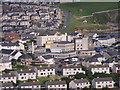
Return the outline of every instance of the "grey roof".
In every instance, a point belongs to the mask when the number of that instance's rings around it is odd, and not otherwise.
[[[10,61],[8,56],[2,56],[1,54],[0,59],[0,63],[3,63],[12,62]]]
[[[2,46],[19,46],[19,43],[15,42],[17,43],[2,43]]]
[[[10,54],[15,50],[11,50],[3,49],[2,48],[1,53],[6,54]]]
[[[107,77],[103,78],[96,78],[92,79],[96,82],[107,81],[112,81],[114,80],[110,77]]]
[[[43,66],[41,67],[34,67],[37,68],[38,70],[49,69],[55,69],[55,67],[53,66],[47,67]]]
[[[20,69],[22,70],[18,70],[17,73],[35,73],[35,70],[33,69]]]
[[[11,83],[2,83],[2,87],[13,87],[13,84]]]
[[[47,85],[55,85],[66,84],[66,82],[64,81],[52,81],[50,82],[46,82]]]
[[[104,57],[104,56],[100,54],[97,54],[95,55],[91,58],[95,58]]]
[[[55,42],[53,43],[63,44],[67,44],[72,42],[66,41],[61,41],[59,42]]]
[[[42,56],[44,59],[49,59],[53,58],[52,55],[46,55]]]
[[[32,59],[32,57],[27,54],[24,54],[18,58],[27,59]]]
[[[23,82],[19,84],[20,88],[22,86],[29,86],[40,85],[40,83],[38,82]]]
[[[107,65],[90,65],[90,68],[103,68],[108,67],[109,69],[109,66]]]
[[[76,83],[83,83],[90,82],[86,79],[80,79],[76,80],[72,80]]]
[[[115,67],[120,67],[120,62],[119,64],[115,64]]]
[[[61,68],[81,68],[81,65],[69,65],[68,66],[64,66]]]
[[[15,74],[10,72],[11,73],[2,73],[2,77],[16,77],[16,75]]]

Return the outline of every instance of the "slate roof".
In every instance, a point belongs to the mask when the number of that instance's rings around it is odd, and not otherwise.
[[[46,67],[48,66],[43,66],[41,67],[35,67],[39,70],[48,69],[55,69],[55,67],[54,66]]]
[[[64,66],[61,68],[81,68],[81,65],[69,65],[68,66]]]
[[[104,56],[100,54],[97,54],[95,55],[91,58],[95,58],[104,57]]]
[[[66,82],[64,81],[52,81],[50,82],[46,82],[47,85],[57,85],[66,84]]]
[[[115,64],[115,67],[120,67],[120,62],[119,64]]]
[[[38,82],[23,82],[19,84],[20,88],[22,86],[29,86],[40,85],[40,83]]]
[[[46,55],[42,56],[44,59],[49,59],[53,58],[52,55]]]
[[[27,59],[32,59],[32,57],[27,54],[24,54],[18,58]]]
[[[2,48],[1,53],[6,54],[10,54],[15,50],[11,50],[3,49]]]
[[[10,72],[11,73],[2,73],[2,77],[16,77],[16,75],[15,74]]]
[[[110,77],[107,77],[103,78],[94,78],[93,80],[96,82],[108,81],[112,81],[114,80]]]
[[[80,79],[76,80],[72,80],[76,83],[83,83],[90,82],[86,79]]]
[[[17,73],[35,73],[35,70],[33,69],[20,69],[22,70],[18,70]]]
[[[13,84],[11,83],[2,83],[2,87],[13,87]]]
[[[109,69],[109,66],[107,65],[91,65],[90,68],[103,68],[108,67]]]
[[[19,46],[19,43],[15,42],[17,43],[2,43],[2,46]]]

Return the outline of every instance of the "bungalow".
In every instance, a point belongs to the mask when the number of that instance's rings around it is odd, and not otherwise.
[[[77,79],[79,80],[74,80],[69,83],[69,88],[72,89],[78,89],[87,87],[88,89],[90,86],[90,82],[86,79]]]
[[[91,65],[99,65],[103,64],[96,59],[97,58],[93,58],[89,57],[91,58],[87,58],[82,61],[82,65],[86,67],[89,67]]]
[[[16,75],[12,72],[8,73],[2,73],[2,76],[0,78],[0,82],[4,83],[8,83],[11,82],[16,83]]]
[[[92,84],[93,88],[99,88],[97,89],[106,88],[114,88],[114,82],[112,78],[110,77],[107,77],[103,78],[95,78],[92,80]]]
[[[37,77],[45,77],[57,74],[55,72],[55,67],[36,67],[35,70],[37,73]]]
[[[1,53],[0,60],[0,71],[4,71],[6,69],[10,69],[11,70],[12,69],[12,65],[11,61],[10,61],[8,56],[2,56],[2,55]]]
[[[49,82],[46,82],[45,84],[45,88],[55,90],[56,89],[63,90],[67,90],[67,85],[65,81],[53,81]]]
[[[41,87],[39,82],[22,82],[18,85],[18,89],[34,89],[32,88],[39,90],[40,90]]]
[[[114,64],[113,67],[113,73],[120,73],[120,64]]]
[[[14,87],[12,83],[3,83],[1,88],[7,90],[5,89],[11,90],[9,89],[14,89]]]
[[[20,56],[19,59],[21,59],[21,64],[26,65],[30,65],[31,64],[33,60],[32,61],[32,57],[27,54],[24,54]]]
[[[106,60],[103,64],[105,65],[109,65],[110,68],[113,69],[113,65],[116,64],[120,63],[120,59],[118,58],[110,58]]]
[[[38,57],[41,61],[45,62],[45,64],[54,64],[54,62],[55,62],[53,57],[51,56],[53,55],[46,55]]]
[[[95,55],[91,57],[94,58],[95,58],[100,62],[106,61],[106,57],[105,59],[104,55],[98,54]]]
[[[99,73],[103,73],[110,74],[110,69],[108,65],[91,65],[89,68],[89,70],[93,73],[91,74]]]
[[[85,74],[85,71],[83,71],[80,65],[74,65],[76,66],[72,65],[67,65],[69,66],[63,66],[62,69],[62,75],[65,76],[74,75],[78,73],[82,73]]]
[[[24,81],[30,79],[34,79],[32,80],[36,79],[36,73],[34,69],[23,69],[16,71],[17,80]]]

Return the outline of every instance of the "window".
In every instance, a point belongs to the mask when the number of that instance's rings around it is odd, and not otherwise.
[[[43,75],[43,73],[40,74]]]
[[[24,79],[24,77],[21,77],[21,79]]]

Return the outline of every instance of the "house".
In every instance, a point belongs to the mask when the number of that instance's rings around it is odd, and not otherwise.
[[[63,76],[65,76],[74,75],[78,73],[82,73],[85,74],[85,71],[83,71],[80,65],[67,65],[69,66],[64,66],[62,67],[62,71],[61,71]]]
[[[90,58],[95,58],[100,62],[106,61],[106,57],[105,59],[104,55],[98,54],[95,55]]]
[[[86,88],[84,87],[89,88],[90,86],[90,82],[86,79],[77,79],[79,80],[74,80],[69,83],[69,89],[77,89]]]
[[[2,73],[2,74],[0,78],[0,82],[4,83],[8,83],[11,82],[16,83],[17,78],[16,77],[15,73],[11,72],[9,73]]]
[[[1,88],[6,90],[7,88],[7,90],[14,89],[14,87],[12,83],[3,83],[1,87]]]
[[[14,50],[10,55],[10,60],[15,59],[17,60],[21,55],[22,57],[22,53],[18,51]]]
[[[5,35],[6,39],[6,41],[11,41],[13,43],[18,42],[16,41],[20,40],[20,37],[15,33],[9,33]]]
[[[49,90],[50,89],[55,90],[56,89],[63,90],[67,90],[67,85],[65,81],[52,81],[50,82],[46,82],[45,84],[45,88],[47,88]]]
[[[11,61],[10,61],[8,56],[2,56],[2,53],[0,56],[0,71],[5,71],[3,70],[7,69],[11,70],[12,69],[12,65]]]
[[[107,77],[103,78],[95,78],[92,80],[92,84],[93,88],[99,88],[97,89],[106,88],[114,88],[114,82],[112,78],[110,77]]]
[[[13,43],[5,42],[1,44],[0,47],[1,49],[5,49],[16,50],[24,50],[25,49],[23,44],[21,43],[17,43],[19,42]]]
[[[24,54],[20,56],[19,59],[21,60],[21,64],[26,65],[30,65],[31,64],[33,60],[31,56],[27,54]]]
[[[40,60],[47,64],[54,64],[54,62],[55,62],[53,57],[51,56],[53,55],[46,55],[38,57]]]
[[[39,66],[41,67],[36,67],[35,70],[37,74],[37,77],[46,77],[54,75],[56,75],[55,71],[55,67],[51,66],[49,67],[45,67]]]
[[[86,38],[75,38],[74,40],[75,46],[75,50],[78,50],[76,51],[81,50],[88,50],[89,49],[88,42],[88,37]]]
[[[18,89],[35,89],[40,90],[41,87],[39,82],[22,82],[18,85]]]
[[[115,38],[100,38],[99,37],[98,42],[100,42],[101,45],[111,46],[114,42],[115,44]]]
[[[96,59],[97,58],[93,58],[89,57],[91,58],[87,58],[82,61],[82,65],[86,67],[89,67],[91,65],[99,65],[103,64]]]
[[[30,68],[31,69],[23,69],[16,71],[17,80],[24,81],[29,79],[33,79],[32,80],[36,79],[36,74],[35,70]]]
[[[118,64],[114,64],[113,67],[113,71],[112,69],[113,73],[120,73],[120,63]]]
[[[112,69],[113,69],[113,65],[116,64],[120,63],[120,59],[118,58],[110,58],[108,59],[102,64],[107,65],[111,68]]]
[[[100,73],[110,74],[110,69],[108,65],[93,65],[89,66],[89,70],[93,73],[91,74]]]

